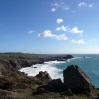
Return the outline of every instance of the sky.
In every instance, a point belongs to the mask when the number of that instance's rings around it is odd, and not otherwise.
[[[27,53],[46,54],[99,54],[99,0],[0,0],[0,52],[20,52]]]

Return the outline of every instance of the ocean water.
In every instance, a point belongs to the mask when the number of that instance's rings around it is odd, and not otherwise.
[[[24,72],[30,76],[36,76],[39,72],[40,71],[47,71],[50,75],[52,78],[53,79],[61,78],[62,82],[63,80],[63,70],[67,68],[69,66],[73,64],[73,65],[77,65],[87,74],[90,79],[92,83],[96,88],[99,87],[99,54],[84,54],[86,55],[82,54],[72,54],[75,58],[67,60],[68,61],[52,61],[46,62],[43,64],[37,64],[30,67],[22,68],[21,67],[20,71]],[[38,68],[33,68],[33,66],[36,67]],[[85,58],[83,57],[84,55],[85,57]]]

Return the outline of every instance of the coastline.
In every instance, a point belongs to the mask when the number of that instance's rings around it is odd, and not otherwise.
[[[62,82],[63,80],[62,75],[58,72],[62,72],[62,70],[57,68],[57,67],[54,66],[57,64],[62,64],[63,62],[63,64],[67,61],[60,61],[56,60],[54,61],[49,61],[45,62],[42,64],[36,64],[30,67],[21,68],[19,71],[26,73],[28,76],[37,76],[35,75],[39,74],[40,71],[44,72],[47,71],[50,75],[52,78],[53,79],[61,78]],[[35,67],[36,67],[36,68],[35,69]]]
[[[74,98],[75,96],[75,99],[84,98],[89,99],[89,97],[92,97],[92,99],[98,99],[99,88],[93,88],[95,89],[91,91],[93,92],[86,93],[88,92],[84,93],[79,94],[79,93],[76,94],[74,90],[72,96],[67,96],[69,94],[64,92],[69,92],[71,91],[67,89],[61,91],[61,89],[58,89],[60,92],[53,92],[53,90],[60,87],[55,84],[57,86],[50,87],[50,84],[52,85],[57,82],[57,83],[60,82],[59,85],[62,84],[62,87],[59,88],[65,87],[63,85],[64,82],[62,82],[61,81],[60,77],[58,72],[59,72],[63,73],[63,70],[65,70],[67,66],[70,66],[70,64],[77,64],[82,62],[78,60],[86,60],[86,59],[90,61],[90,58],[76,58],[78,57],[66,59],[66,61],[60,60],[62,61],[49,61],[45,59],[50,58],[54,59],[51,57],[53,56],[49,57],[44,57],[42,58],[46,60],[43,60],[41,65],[41,63],[39,64],[37,62],[39,62],[41,58],[42,57],[40,57],[33,59],[33,57],[31,58],[25,57],[27,56],[19,58],[21,57],[16,58],[10,57],[0,57],[0,62],[1,70],[3,71],[0,77],[1,81],[0,86],[0,92],[5,93],[6,93],[6,96],[2,95],[1,97],[8,97],[8,96],[10,92],[12,96],[10,97],[14,96],[15,99],[22,99],[26,97],[29,97],[29,99],[34,98],[32,99],[39,97],[43,99],[45,99],[45,94],[47,99],[48,97],[53,98],[58,95],[59,96],[55,98],[59,98],[58,97],[61,99],[63,94],[64,95],[70,99]],[[53,78],[51,83],[48,83],[48,82],[50,79],[47,78],[51,75],[47,75],[46,77],[47,72],[40,72],[39,74],[41,73],[45,75],[46,76],[41,76],[40,78],[36,76],[27,76],[25,73],[18,71],[18,69],[23,68],[30,68],[30,70],[33,62],[35,62],[38,64],[35,64],[34,66],[35,68],[32,67],[32,69],[37,70],[36,65],[40,65],[39,66],[40,68],[49,70],[54,73],[54,74],[56,78],[54,80]],[[54,66],[54,65],[58,63],[59,62],[64,64],[64,62],[66,63],[64,67],[65,68],[61,70],[54,67],[56,67],[60,65]],[[88,66],[89,61],[88,63],[84,62],[86,64],[85,67],[90,68],[89,64]],[[50,90],[50,88],[52,88],[52,92],[45,89],[48,88]],[[14,94],[17,94],[17,96],[15,96],[19,98],[15,98]],[[51,70],[56,70],[57,72],[53,71]],[[46,65],[50,65],[51,66],[46,66]],[[75,84],[75,80],[71,80],[74,81]],[[47,87],[45,87],[45,83],[46,85]],[[94,61],[93,64],[95,64]],[[60,68],[62,66],[61,64]],[[65,77],[68,78],[69,78],[70,77]],[[14,92],[12,91],[15,90]],[[45,68],[44,66],[45,64]],[[80,66],[79,64],[78,66]],[[76,65],[75,67],[77,67]],[[82,70],[84,70],[83,68]],[[42,71],[41,69],[40,71]],[[63,77],[62,79],[64,79]],[[68,80],[70,79],[66,79]],[[84,64],[83,65],[84,67]],[[34,95],[35,94],[37,95]],[[44,98],[43,96],[44,95]],[[23,97],[20,97],[21,96]]]
[[[48,71],[49,70],[49,74],[51,74],[52,76],[51,77],[56,79],[57,78],[61,78],[61,80],[63,80],[62,71],[63,70],[68,66],[72,64],[75,64],[80,66],[86,73],[90,78],[92,82],[95,86],[95,88],[98,88],[99,86],[98,81],[99,81],[98,77],[99,79],[98,65],[97,67],[98,63],[97,65],[98,58],[97,60],[98,57],[93,56],[87,57],[87,54],[85,57],[87,58],[82,58],[82,55],[78,55],[80,56],[69,59],[66,61],[65,62],[65,66],[64,64],[58,64],[58,65],[53,63],[52,65],[50,60],[49,62],[48,60],[47,64],[36,64],[36,66],[40,65],[40,66],[36,68],[34,68],[35,71],[33,72],[35,72],[38,68],[40,70],[34,74],[33,74],[34,76],[39,73],[39,71]],[[53,72],[56,73],[54,75],[57,75],[57,77],[53,76],[53,75],[52,71]],[[64,62],[64,61],[51,61],[54,62]],[[53,68],[53,70],[49,69],[50,68],[49,67]],[[31,77],[32,75],[33,71],[31,74]],[[32,66],[32,70],[33,68]],[[50,72],[51,70],[52,72]],[[35,67],[35,64],[34,66]],[[44,66],[45,65],[47,66]],[[45,68],[47,69],[44,69]]]

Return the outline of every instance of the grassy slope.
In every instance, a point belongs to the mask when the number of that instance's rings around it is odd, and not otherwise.
[[[47,58],[53,55],[40,54],[35,54],[23,53],[0,53],[0,57],[8,57],[19,58],[23,57],[21,58],[30,58],[34,59],[43,58]]]

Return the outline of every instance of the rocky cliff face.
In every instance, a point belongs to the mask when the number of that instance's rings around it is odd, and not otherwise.
[[[66,88],[66,89],[70,89],[74,92],[79,92],[88,91],[92,91],[93,89],[93,87],[90,80],[86,74],[77,66],[71,65],[72,66],[68,66],[63,72],[64,80],[64,84]]]
[[[6,57],[0,57],[0,64],[9,66],[13,67],[17,69],[19,69],[23,67],[29,67],[35,64],[42,64],[46,61],[52,61],[65,59],[65,60],[73,58],[73,56],[71,55],[52,55],[50,56],[46,55],[46,58],[39,58],[39,57],[35,59],[35,57],[31,58],[26,57],[24,58],[20,57],[22,58],[18,57],[20,58]]]

